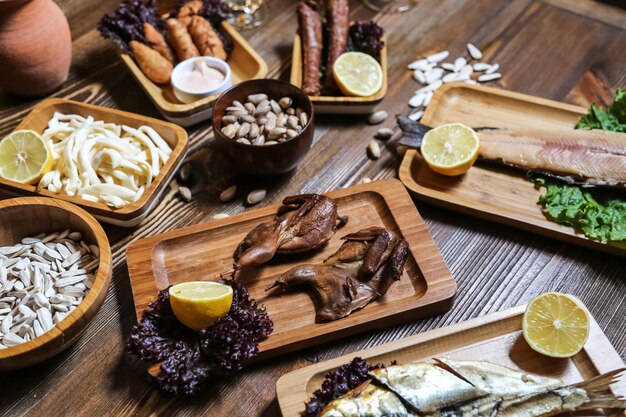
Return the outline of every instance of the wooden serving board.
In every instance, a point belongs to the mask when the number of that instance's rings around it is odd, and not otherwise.
[[[447,311],[451,307],[456,288],[456,284],[451,274],[410,197],[398,180],[384,180],[335,191],[325,194],[337,200],[339,214],[350,216],[347,225],[340,229],[327,245],[315,252],[289,256],[278,256],[267,265],[243,270],[240,279],[258,302],[265,305],[274,323],[274,332],[260,344],[260,359],[307,347],[368,330],[392,326]],[[283,294],[265,292],[264,288],[273,283],[276,277],[296,265],[307,263],[319,263],[337,250],[343,241],[339,237],[371,225],[382,226],[400,233],[409,244],[410,251],[401,280],[393,285],[384,297],[345,318],[327,323],[316,323],[314,305],[308,293],[303,291]],[[278,205],[243,213],[229,218],[197,225],[136,241],[128,247],[126,254],[137,317],[140,318],[149,301],[154,300],[158,291],[174,284],[196,280],[218,280],[221,273],[232,269],[232,255],[239,242],[258,224],[269,221],[276,215]]]
[[[408,150],[400,166],[399,178],[416,198],[438,205],[482,218],[534,232],[575,244],[610,253],[626,256],[626,251],[620,247],[591,240],[571,227],[560,225],[547,219],[538,203],[538,198],[546,190],[537,187],[525,177],[524,171],[494,164],[477,164],[463,176],[449,177],[438,174],[430,170],[416,150]],[[461,83],[445,84],[437,90],[421,121],[428,126],[436,126],[447,123],[458,122],[474,127],[561,129],[573,129],[580,116],[587,112],[585,108],[499,89]]]
[[[520,306],[511,309],[409,337],[343,356],[300,369],[284,375],[277,382],[277,397],[283,417],[299,417],[312,393],[320,387],[326,373],[350,361],[355,357],[365,358],[369,363],[381,363],[388,364],[394,359],[400,364],[417,361],[427,361],[434,357],[445,357],[468,360],[486,360],[516,369],[551,377],[561,378],[567,383],[574,383],[616,369],[625,367],[623,362],[598,325],[592,317],[589,340],[582,351],[570,359],[555,359],[544,356],[532,350],[525,341],[521,333],[522,317],[526,306]],[[611,387],[616,394],[626,395],[626,378],[623,378]],[[578,417],[585,413],[577,413]]]

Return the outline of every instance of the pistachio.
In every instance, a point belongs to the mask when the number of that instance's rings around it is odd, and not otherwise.
[[[226,136],[231,139],[235,138],[235,136],[238,130],[237,126],[235,124],[231,124],[222,128],[222,133]]]
[[[233,115],[226,115],[222,117],[222,123],[225,125],[231,124],[236,122],[237,121],[237,117]]]
[[[276,124],[277,126],[284,127],[286,123],[287,119],[288,116],[286,114],[282,113],[280,113],[277,117]]]
[[[279,143],[276,141],[267,141],[263,144],[267,146],[268,145],[274,145]]]
[[[286,133],[287,137],[291,139],[298,135],[298,132],[292,129],[287,129]]]
[[[250,102],[255,105],[260,103],[263,101],[268,99],[268,97],[267,95],[262,93],[257,93],[259,94],[253,94],[248,96],[247,99]]]
[[[244,104],[244,107],[251,115],[254,114],[254,113],[256,109],[254,104],[250,102],[248,102]]]
[[[372,159],[376,159],[380,158],[381,154],[381,150],[379,145],[375,140],[371,140],[369,144],[367,149],[369,154]]]
[[[187,187],[182,186],[184,187],[179,187],[178,192],[178,193],[183,201],[188,202],[191,200],[192,196],[191,190]]]
[[[387,117],[388,115],[386,111],[382,110],[381,110],[371,114],[368,118],[368,123],[371,124],[379,124],[383,122]]]
[[[233,184],[233,186],[227,188],[220,193],[219,198],[221,202],[226,202],[231,200],[236,194],[237,190],[237,186]]]
[[[254,116],[250,114],[245,114],[247,115],[242,115],[240,118],[241,121],[248,123],[252,123],[256,122],[256,118]]]
[[[235,140],[239,143],[247,145],[251,145],[251,143],[248,139],[242,138],[238,138],[240,139]]]
[[[244,109],[244,107],[242,103],[236,100],[234,100],[232,104],[237,107],[241,109]]]
[[[297,129],[297,128],[299,125],[299,120],[297,117],[293,116],[289,116],[287,119],[287,126],[292,129]]]
[[[376,133],[375,137],[378,139],[383,140],[387,140],[391,138],[393,134],[393,130],[389,128],[380,128]]]
[[[282,113],[282,109],[279,105],[275,100],[270,100],[270,105],[272,109],[273,112],[277,115],[281,113]]]
[[[262,145],[265,143],[265,139],[264,135],[259,135],[253,142],[252,144],[255,145]]]
[[[276,127],[268,132],[268,139],[270,140],[274,140],[282,137],[287,131],[287,129],[280,127]]]
[[[249,205],[253,205],[257,204],[263,200],[266,196],[267,192],[263,189],[259,189],[253,191],[249,193],[246,199],[246,201]]]
[[[251,123],[250,126],[249,132],[248,134],[249,138],[254,138],[258,137],[260,133],[259,130],[259,126],[255,123]]]
[[[307,125],[308,121],[308,116],[306,112],[301,112],[300,117],[299,115],[301,125],[304,127]]]
[[[239,138],[246,137],[248,134],[250,130],[250,123],[246,123],[244,122],[240,127],[237,132],[237,135],[235,135]]]
[[[289,97],[282,97],[278,102],[278,103],[282,110],[286,110],[288,108],[292,105],[292,99]]]

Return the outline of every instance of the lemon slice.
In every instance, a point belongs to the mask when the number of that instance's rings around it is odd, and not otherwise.
[[[181,323],[190,328],[197,331],[209,327],[218,319],[226,315],[232,306],[233,291],[231,286],[215,282],[197,281],[192,282],[187,282],[175,285],[169,289],[170,303],[174,314]]]
[[[430,168],[434,171],[443,175],[452,176],[460,175],[466,173],[471,167],[477,159],[479,150],[479,139],[477,135],[471,128],[459,123],[453,123],[440,126],[429,131],[424,135],[421,146],[421,152],[422,156]]]
[[[568,358],[579,352],[583,347],[589,337],[590,319],[589,314],[583,303],[573,296],[556,292],[549,292],[538,296],[529,303],[523,317],[523,336],[533,350],[548,356],[558,358]]]
[[[50,146],[38,133],[31,130],[16,130],[0,142],[0,176],[6,179],[26,184],[33,184],[38,182],[44,174],[51,170],[54,162],[53,152]]]
[[[343,94],[349,96],[359,96],[364,97],[374,95],[382,88],[383,74],[381,66],[374,58],[367,54],[359,52],[347,52],[339,56],[333,65],[333,76]]]

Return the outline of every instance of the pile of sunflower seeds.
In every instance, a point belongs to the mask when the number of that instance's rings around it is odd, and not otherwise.
[[[270,99],[265,93],[248,95],[246,104],[235,100],[226,110],[222,120],[223,126],[221,130],[224,135],[240,143],[248,145],[273,145],[294,138],[302,131],[309,121],[309,116],[300,108],[292,108],[292,98],[284,97],[277,101]]]
[[[15,346],[29,341],[47,332],[66,317],[81,303],[93,284],[99,261],[99,250],[97,246],[84,243],[80,232],[72,232],[68,229],[60,232],[23,238],[20,243],[12,246],[0,247],[0,349]]]
[[[458,57],[452,62],[442,62],[450,56],[449,51],[441,51],[410,63],[407,68],[413,72],[413,78],[422,85],[408,102],[409,106],[418,110],[407,117],[415,121],[420,120],[435,91],[445,83],[462,82],[473,84],[494,81],[502,77],[499,71],[500,65],[481,62],[483,56],[481,51],[474,44],[469,43],[466,45],[469,57],[462,56]]]

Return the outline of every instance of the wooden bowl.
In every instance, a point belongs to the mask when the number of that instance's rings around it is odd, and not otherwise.
[[[313,106],[308,96],[298,88],[289,83],[273,79],[250,80],[236,85],[222,94],[216,102],[213,111],[212,123],[217,145],[226,158],[238,169],[247,173],[259,175],[277,175],[293,170],[301,161],[310,149],[313,140],[315,123],[314,118]],[[273,145],[265,146],[258,146],[242,144],[225,136],[221,131],[222,125],[222,118],[227,107],[231,106],[234,100],[244,103],[250,94],[265,93],[271,98],[277,100],[283,97],[290,97],[293,101],[293,108],[302,108],[309,116],[308,124],[304,128],[297,136],[287,141]]]
[[[179,126],[156,119],[114,109],[58,98],[50,98],[42,101],[26,116],[16,129],[29,129],[41,133],[46,129],[55,112],[80,115],[85,117],[92,116],[96,120],[126,125],[135,128],[145,125],[155,129],[172,149],[172,154],[150,186],[138,200],[118,209],[112,208],[101,202],[93,202],[76,197],[50,191],[46,189],[37,190],[36,185],[23,184],[9,180],[0,177],[0,190],[19,195],[39,195],[64,200],[80,206],[89,212],[101,221],[124,227],[131,227],[140,223],[157,203],[160,196],[166,189],[168,183],[185,157],[188,139],[186,131]]]
[[[38,363],[55,355],[70,346],[87,326],[103,303],[108,290],[112,272],[111,251],[106,234],[95,218],[81,208],[63,201],[40,197],[25,197],[0,201],[0,247],[19,243],[23,237],[69,229],[82,233],[85,243],[97,245],[100,253],[98,270],[92,287],[82,302],[63,320],[46,333],[26,343],[0,350],[0,371],[12,370]]]

